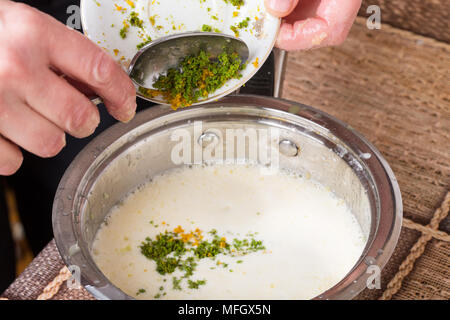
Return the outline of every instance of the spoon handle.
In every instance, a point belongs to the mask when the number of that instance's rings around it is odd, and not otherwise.
[[[287,51],[275,48],[274,50],[275,58],[275,68],[274,89],[274,96],[275,98],[279,98],[281,97],[282,89],[282,83],[283,83],[287,57]]]
[[[97,96],[93,96],[95,97],[90,97],[91,102],[95,105],[98,106],[98,105],[103,103],[103,102],[102,98],[101,98]]]

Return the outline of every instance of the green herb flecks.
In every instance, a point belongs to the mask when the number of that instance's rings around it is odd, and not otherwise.
[[[143,28],[143,20],[139,18],[138,13],[137,13],[133,11],[133,12],[130,13],[129,21],[131,25],[139,28]]]
[[[202,31],[205,32],[212,32],[221,33],[220,29],[216,28],[213,28],[209,25],[204,24],[202,27]]]
[[[212,59],[210,55],[204,51],[200,51],[197,55],[188,56],[182,60],[178,67],[169,69],[165,75],[160,75],[156,80],[152,86],[156,89],[139,88],[139,92],[148,97],[153,98],[161,94],[167,102],[170,103],[173,109],[187,107],[199,101],[200,98],[206,98],[209,94],[214,92],[223,86],[229,79],[238,79],[242,77],[241,72],[244,67],[238,53],[221,53],[216,59]]]
[[[202,285],[205,285],[206,284],[206,280],[200,280],[196,281],[188,280],[188,287],[191,289],[200,289],[198,288]]]
[[[144,289],[139,289],[136,294],[136,296],[137,296],[146,292],[146,290]]]
[[[238,24],[230,26],[230,28],[234,33],[236,37],[239,37],[239,30],[242,29],[247,28],[249,25],[250,18],[248,16],[247,18],[238,23]]]
[[[206,280],[192,280],[199,262],[204,259],[214,260],[219,255],[237,258],[241,258],[246,255],[259,251],[266,250],[262,242],[253,238],[254,234],[249,233],[247,238],[239,239],[235,238],[229,243],[225,237],[219,235],[215,229],[211,230],[204,237],[201,230],[197,229],[194,231],[186,232],[179,226],[171,232],[167,231],[160,233],[153,239],[147,237],[140,247],[141,253],[146,257],[156,263],[156,271],[163,276],[169,275],[176,272],[181,273],[181,277],[176,276],[172,277],[172,286],[173,290],[182,290],[184,283],[190,289],[197,289],[201,286],[206,284]],[[229,264],[217,260],[216,265],[226,269]],[[235,264],[240,264],[244,260],[237,260]],[[234,272],[230,268],[228,272]]]
[[[240,29],[247,28],[249,26],[248,22],[249,24],[250,18],[248,17],[242,21],[238,23],[237,27]]]
[[[144,39],[143,42],[142,42],[137,45],[137,49],[139,50],[143,48],[146,45],[152,41],[151,37],[148,37]]]
[[[205,32],[212,32],[212,27],[208,25],[204,24],[202,27],[202,31]]]
[[[123,23],[123,28],[119,31],[121,38],[125,39],[126,38],[130,28],[132,26],[140,29],[140,33],[139,35],[142,39],[143,41],[137,45],[137,49],[139,49],[139,50],[144,46],[152,41],[151,37],[147,35],[148,36],[144,35],[146,34],[144,26],[144,22],[143,20],[139,18],[139,14],[137,12],[133,11],[132,11],[129,16]]]
[[[176,290],[182,290],[182,289],[180,285],[182,279],[177,279],[177,277],[173,277],[172,279],[173,289]]]
[[[244,5],[244,0],[224,0],[224,2],[229,3],[230,3],[234,6],[239,7]]]
[[[128,31],[130,26],[125,22],[124,21],[124,25],[123,27],[120,31],[119,33],[121,37],[121,38],[125,39],[127,37]]]

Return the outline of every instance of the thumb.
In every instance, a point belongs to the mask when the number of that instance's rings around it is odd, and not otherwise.
[[[300,0],[265,0],[265,6],[267,11],[271,14],[278,17],[284,17],[288,15],[294,10],[297,5],[299,1]]]

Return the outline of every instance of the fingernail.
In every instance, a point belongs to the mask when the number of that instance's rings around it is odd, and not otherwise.
[[[99,114],[89,109],[85,109],[84,111],[77,115],[77,116],[73,121],[71,128],[71,133],[76,135],[80,138],[83,138],[92,134],[98,126],[100,121]]]
[[[274,11],[284,13],[282,12],[287,12],[291,9],[292,1],[290,0],[268,0],[268,7]]]
[[[127,122],[131,121],[134,117],[136,113],[137,103],[136,101],[136,97],[131,97],[133,98],[130,98],[128,103],[127,104],[127,111],[123,118],[124,118],[124,121],[122,122]]]
[[[92,112],[86,124],[87,131],[89,132],[89,135],[95,132],[100,122],[100,117],[98,113],[96,112]]]
[[[126,123],[130,122],[134,117],[136,114],[136,112],[132,112],[128,113],[125,117],[124,116],[122,121],[121,119],[121,122]]]

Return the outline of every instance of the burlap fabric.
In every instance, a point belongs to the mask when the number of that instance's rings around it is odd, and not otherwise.
[[[345,121],[372,141],[383,154],[391,165],[398,179],[402,191],[405,221],[400,240],[392,258],[382,273],[382,288],[378,290],[365,290],[356,299],[450,299],[450,247],[449,243],[450,219],[447,215],[450,202],[450,195],[445,196],[450,189],[450,111],[450,45],[384,25],[381,30],[367,30],[363,17],[358,19],[346,43],[339,47],[289,54],[283,93],[284,98],[314,106]],[[14,283],[3,293],[3,297],[11,299],[94,299],[84,290],[69,290],[64,281],[69,276],[52,241]]]

